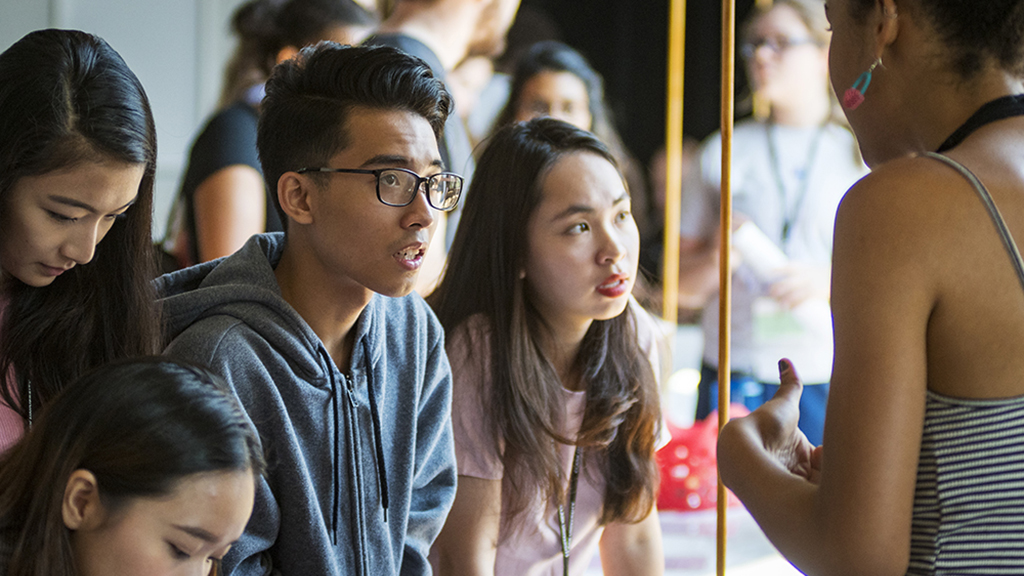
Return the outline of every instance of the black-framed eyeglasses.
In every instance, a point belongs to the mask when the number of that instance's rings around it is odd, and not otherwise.
[[[740,47],[740,53],[746,59],[752,59],[759,48],[763,46],[768,48],[773,54],[780,55],[790,49],[798,46],[810,44],[819,44],[816,40],[808,37],[804,38],[797,38],[778,37],[774,38],[756,38],[744,43]]]
[[[349,169],[318,167],[299,168],[298,173],[338,173],[371,174],[376,177],[376,191],[379,202],[389,206],[402,207],[411,204],[418,193],[422,184],[426,183],[428,205],[440,211],[449,211],[455,208],[461,196],[465,179],[455,173],[443,172],[426,177],[422,177],[412,171],[403,168],[369,169]]]

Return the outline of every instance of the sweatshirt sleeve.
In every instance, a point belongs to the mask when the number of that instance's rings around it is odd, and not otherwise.
[[[218,573],[227,576],[273,576],[281,573],[273,569],[270,549],[277,539],[280,525],[280,509],[266,476],[260,476],[256,481],[253,512],[243,534],[224,557]],[[240,361],[239,354],[244,352],[238,349],[226,354],[221,344],[224,337],[230,330],[220,331],[221,337],[212,342],[208,335],[219,331],[205,331],[202,326],[196,325],[181,334],[170,343],[163,354],[205,366],[225,379],[243,407],[247,418],[252,426],[251,399],[250,394],[240,395],[236,384],[240,381],[251,382],[256,375],[247,373],[248,362]],[[265,432],[254,425],[259,432],[262,440],[266,443]]]
[[[443,333],[438,322],[432,320],[431,339],[417,419],[415,466],[407,529],[400,573],[404,576],[430,574],[430,569],[427,557],[431,545],[441,529],[454,500],[456,488],[456,469],[451,422],[451,370],[444,350]]]

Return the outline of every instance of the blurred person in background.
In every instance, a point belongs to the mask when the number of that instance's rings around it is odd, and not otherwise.
[[[525,121],[541,116],[547,116],[562,120],[593,133],[608,146],[625,176],[631,194],[633,216],[643,237],[649,230],[648,210],[650,206],[647,187],[642,170],[626,149],[614,125],[604,94],[603,80],[600,75],[579,52],[564,43],[552,40],[535,43],[518,58],[512,78],[509,97],[505,107],[496,120],[495,127],[499,128],[513,121]]]
[[[180,193],[173,211],[165,249],[173,255],[173,261],[164,263],[165,272],[234,253],[253,234],[282,230],[283,223],[264,184],[255,145],[259,105],[264,93],[263,86],[275,64],[291,57],[303,46],[325,40],[355,45],[370,32],[376,21],[373,15],[351,0],[251,0],[238,8],[232,17],[231,28],[239,38],[238,48],[226,69],[220,108],[207,123],[193,144]]]
[[[828,308],[832,233],[837,207],[845,191],[868,171],[859,155],[854,136],[837,114],[828,83],[828,29],[821,0],[778,0],[769,8],[756,8],[741,29],[741,48],[752,87],[768,106],[768,118],[738,122],[733,137],[732,194],[736,222],[747,227],[737,231],[734,257],[731,397],[753,409],[772,396],[778,384],[777,359],[786,355],[800,366],[808,384],[801,405],[801,429],[813,444],[821,442],[831,362],[832,332]],[[716,133],[704,142],[683,189],[680,237],[680,304],[685,307],[703,309],[704,354],[696,417],[702,419],[717,408],[720,183],[721,179],[721,135]]]

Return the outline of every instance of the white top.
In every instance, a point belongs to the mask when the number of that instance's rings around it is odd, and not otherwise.
[[[733,141],[732,186],[734,214],[750,219],[794,263],[830,267],[835,214],[843,194],[869,170],[860,159],[852,132],[838,124],[800,128],[776,126],[751,120],[736,124]],[[771,282],[762,282],[748,265],[740,265],[733,278],[732,370],[749,372],[761,381],[778,382],[777,361],[784,356],[793,360],[805,382],[817,383],[829,381],[833,346],[830,314],[826,301],[812,302],[793,311],[784,310],[766,295]],[[716,232],[719,220],[721,175],[721,136],[717,133],[705,140],[683,189],[680,232],[683,237],[708,239]],[[718,362],[718,303],[716,297],[705,309],[702,321],[705,339],[704,360],[714,367]],[[787,218],[791,221],[788,241],[782,242],[783,225]],[[777,167],[773,167],[769,136],[776,152]]]

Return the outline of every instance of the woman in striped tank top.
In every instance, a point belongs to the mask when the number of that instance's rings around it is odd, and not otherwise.
[[[726,427],[719,440],[720,473],[782,553],[806,574],[1022,574],[1024,565],[1024,265],[1012,239],[1024,236],[1024,0],[828,0],[826,9],[833,28],[830,57],[831,78],[872,173],[849,190],[837,214],[832,279],[835,352],[823,447],[811,447],[796,428],[801,387],[793,365],[780,361],[783,386],[772,402]]]

